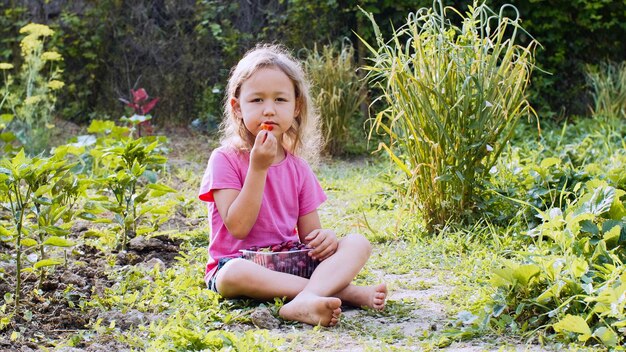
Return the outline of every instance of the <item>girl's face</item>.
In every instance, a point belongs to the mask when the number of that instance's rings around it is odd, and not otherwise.
[[[242,119],[247,129],[255,136],[262,130],[261,125],[265,124],[273,127],[271,131],[280,143],[283,134],[291,127],[298,112],[294,85],[290,78],[280,69],[273,67],[261,68],[242,83],[240,90],[239,98],[232,98],[230,103],[237,117]]]

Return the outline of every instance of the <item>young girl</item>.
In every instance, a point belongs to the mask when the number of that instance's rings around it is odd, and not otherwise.
[[[386,285],[356,286],[351,283],[367,261],[371,251],[370,243],[362,235],[352,234],[339,239],[332,230],[322,228],[317,209],[327,198],[315,175],[303,158],[314,159],[319,152],[320,136],[317,116],[313,108],[306,79],[301,66],[280,46],[261,45],[248,52],[233,70],[227,86],[222,146],[213,151],[201,184],[199,198],[207,202],[212,225],[208,261],[205,279],[209,287],[228,299],[242,296],[263,300],[285,297],[290,301],[279,310],[280,317],[314,325],[333,326],[338,323],[342,302],[359,307],[368,307],[380,310],[384,308],[387,292]],[[311,256],[321,261],[309,279],[268,269],[253,262],[239,258],[239,250],[276,244],[288,240],[298,240],[312,247]]]

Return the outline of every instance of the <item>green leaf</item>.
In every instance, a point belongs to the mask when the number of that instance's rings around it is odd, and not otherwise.
[[[9,237],[13,235],[13,233],[9,231],[6,227],[2,226],[0,226],[0,236],[7,237]]]
[[[158,197],[167,193],[177,193],[178,191],[168,186],[161,184],[151,183],[146,186],[154,191],[150,194],[154,197]]]
[[[103,134],[108,133],[115,127],[115,123],[113,121],[93,120],[88,128],[87,132],[92,133],[101,133]]]
[[[83,212],[77,215],[77,216],[82,219],[90,221],[95,221],[97,218],[97,216],[91,213],[85,212]]]
[[[582,342],[587,341],[592,335],[591,329],[589,327],[586,321],[581,317],[568,314],[561,320],[553,325],[554,330],[557,332],[567,331],[568,332],[573,332],[581,335],[577,338]]]
[[[26,247],[30,247],[34,246],[38,244],[34,239],[29,238],[25,238],[20,241],[21,245]]]
[[[37,262],[32,266],[36,269],[38,269],[43,267],[59,265],[63,263],[61,260],[55,259],[44,259]]]
[[[82,235],[86,238],[90,237],[99,238],[104,236],[104,234],[98,231],[94,230],[88,230]]]
[[[499,317],[506,308],[506,305],[497,304],[493,306],[492,315],[494,317]]]
[[[599,187],[595,189],[590,199],[582,204],[581,210],[585,212],[589,212],[596,215],[600,215],[610,210],[612,204],[615,197],[615,188],[606,186],[608,187]]]
[[[619,189],[615,189],[615,198],[611,207],[608,214],[610,219],[618,220],[626,217],[626,202],[622,202],[621,199],[626,195],[626,191]]]
[[[592,234],[593,235],[597,235],[599,234],[599,230],[597,225],[592,221],[588,220],[584,220],[580,223],[581,227],[581,231]]]
[[[144,189],[143,192],[138,195],[134,196],[134,200],[135,204],[139,204],[144,203],[147,195],[148,195],[149,191],[149,189]]]
[[[74,242],[70,240],[66,239],[56,236],[50,236],[45,240],[43,244],[45,245],[59,247],[70,247],[75,245],[75,242]]]
[[[588,271],[589,267],[588,262],[582,258],[576,257],[571,262],[571,271],[574,276],[574,277],[579,278],[581,277]]]
[[[540,168],[545,169],[555,165],[559,165],[561,162],[562,161],[558,158],[554,157],[549,157],[551,158],[547,158],[541,161],[540,166]]]
[[[513,271],[513,276],[523,287],[528,286],[529,280],[540,273],[540,269],[537,265],[533,264],[524,264],[526,265],[521,265]]]
[[[8,124],[8,123],[12,121],[14,116],[11,114],[0,114],[0,122]]]
[[[57,236],[64,236],[69,234],[71,232],[58,226],[46,226],[43,228],[46,233],[49,234]]]
[[[603,238],[606,242],[609,247],[612,248],[617,245],[622,231],[622,227],[621,226],[616,224],[612,224],[609,231],[604,232]],[[607,225],[606,227],[607,227],[611,226],[611,225]],[[603,226],[603,232],[604,230],[604,226]],[[604,223],[606,224],[608,221]]]
[[[16,138],[15,134],[11,132],[2,132],[4,133],[0,133],[0,140],[1,140],[7,144],[12,142],[17,139]]]
[[[614,331],[604,326],[600,327],[594,331],[593,336],[597,338],[602,341],[605,346],[608,346],[613,347],[617,346],[618,340],[618,338]]]

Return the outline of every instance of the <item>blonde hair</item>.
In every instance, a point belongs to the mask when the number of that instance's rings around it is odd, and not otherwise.
[[[224,117],[221,128],[222,133],[221,144],[225,146],[230,146],[240,151],[248,151],[252,149],[255,137],[251,132],[247,130],[241,118],[236,116],[230,103],[232,98],[239,98],[240,90],[243,83],[259,70],[267,67],[279,69],[287,75],[294,85],[298,114],[294,120],[294,124],[283,134],[283,147],[292,154],[302,157],[313,165],[317,163],[319,156],[321,144],[321,135],[319,127],[319,117],[310,96],[308,79],[300,63],[282,46],[278,45],[258,44],[255,48],[249,50],[232,70],[226,89],[224,105]]]

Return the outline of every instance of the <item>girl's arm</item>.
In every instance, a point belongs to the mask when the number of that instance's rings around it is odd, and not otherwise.
[[[299,235],[301,242],[305,243],[314,248],[309,255],[315,259],[323,260],[334,254],[337,249],[338,245],[336,234],[331,229],[322,229],[321,224],[317,210],[299,217],[297,225]]]
[[[227,189],[221,189],[213,191],[214,202],[223,221],[230,234],[237,239],[244,239],[249,233],[256,221],[260,210],[268,169],[271,165],[276,154],[277,142],[276,138],[270,133],[259,133],[256,137],[254,146],[251,151],[249,168],[241,190]]]

